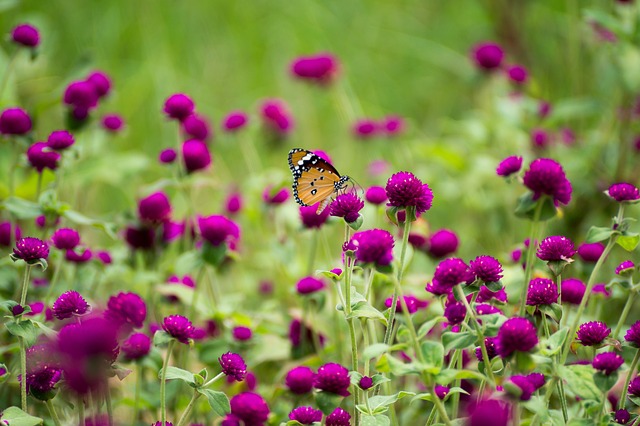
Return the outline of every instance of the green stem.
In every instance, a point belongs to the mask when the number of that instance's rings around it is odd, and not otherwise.
[[[626,302],[621,315],[614,331],[611,336],[612,338],[617,340],[620,332],[626,320],[637,295],[637,291],[632,288]]]
[[[16,172],[22,151],[16,140],[13,137],[11,140],[12,144],[11,144],[13,152],[12,160],[11,161],[8,179],[9,197],[13,196],[15,192],[15,172]]]
[[[140,398],[142,379],[143,367],[140,363],[136,363],[136,380],[134,394],[134,409],[133,420],[134,424],[137,424],[139,418],[140,404]]]
[[[451,426],[451,422],[447,415],[444,405],[443,405],[441,400],[437,396],[435,390],[435,384],[431,386],[431,395],[433,396],[432,400],[439,414],[441,419],[444,423],[445,425],[450,426]]]
[[[61,423],[51,399],[48,399],[45,403],[50,414],[55,425],[56,426],[61,426]]]
[[[202,265],[200,269],[195,282],[195,286],[193,289],[191,302],[190,303],[189,314],[188,318],[189,318],[193,321],[195,320],[196,306],[197,299],[198,295],[198,291],[197,290],[203,286],[203,276],[206,270],[206,265]]]
[[[25,305],[27,296],[29,282],[31,269],[32,265],[28,264],[27,264],[25,268],[25,269],[21,291],[20,305],[23,306]]]
[[[171,340],[168,345],[166,354],[164,360],[161,375],[160,391],[161,415],[161,425],[165,425],[166,417],[166,403],[165,399],[166,395],[166,372],[168,364],[173,347],[175,343],[175,340]]]
[[[192,397],[184,411],[181,417],[176,426],[183,426],[187,421],[196,402],[202,394],[200,393],[196,390],[194,390]]]
[[[429,426],[432,425],[435,420],[437,413],[437,408],[435,404],[434,404],[432,408],[425,424],[425,426]]]
[[[347,320],[351,342],[351,358],[352,370],[357,372],[358,370],[357,339],[354,321],[354,317],[350,317],[352,311],[351,308],[351,284],[353,268],[353,260],[349,255],[346,258],[347,265],[345,273],[345,301],[344,312]],[[356,425],[360,425],[360,412],[355,408],[359,403],[359,389],[354,389],[354,416]],[[344,226],[348,228],[348,224]]]
[[[561,403],[563,417],[565,424],[568,420],[568,413],[566,397],[562,380],[557,380],[556,386]],[[545,332],[545,336],[548,340],[551,334],[550,332],[546,315],[543,312],[542,316],[543,326]],[[554,370],[554,374],[557,374],[557,368],[558,358],[556,353],[553,358]],[[556,278],[560,281],[560,274]]]
[[[321,230],[313,230],[312,234],[310,246],[309,256],[307,264],[307,275],[311,275],[313,272],[315,260],[317,252],[318,242],[318,233]]]
[[[105,393],[106,409],[107,407],[108,422],[109,426],[113,426],[113,409],[110,391],[110,389],[108,385],[108,380],[106,380],[105,383],[106,392]]]
[[[36,202],[38,201],[41,193],[42,184],[43,176],[43,172],[39,172],[38,175],[37,179],[36,196]]]
[[[411,315],[408,310],[404,296],[403,291],[398,281],[394,279],[394,289],[398,295],[403,315],[405,316],[405,320],[410,333],[415,352],[418,359],[421,363],[425,363],[424,355],[423,355],[415,327],[413,323]]]
[[[20,345],[20,364],[21,378],[20,382],[21,392],[21,407],[22,411],[27,412],[27,399],[26,366],[26,351],[25,342],[23,337],[18,337]]]
[[[533,220],[531,226],[529,241],[529,246],[527,250],[527,254],[523,287],[520,298],[521,300],[519,312],[519,316],[523,317],[525,313],[526,302],[526,298],[529,282],[531,278],[533,270],[533,265],[538,242],[538,237],[541,213],[544,200],[540,199],[538,202],[534,212]]]
[[[44,301],[45,307],[49,307],[50,302],[53,295],[56,284],[57,284],[65,257],[61,251],[59,254],[60,255],[56,264],[53,276],[51,281],[49,285],[49,288]]]
[[[11,55],[4,75],[3,76],[1,81],[0,82],[0,97],[1,99],[5,89],[15,62],[16,56],[17,58],[17,53],[20,49],[16,49]]]
[[[625,382],[619,402],[619,406],[618,409],[623,409],[625,405],[628,387],[637,365],[640,360],[640,350],[637,350],[627,375]]]

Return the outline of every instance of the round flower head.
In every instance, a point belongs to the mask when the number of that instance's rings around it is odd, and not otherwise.
[[[40,259],[47,259],[49,254],[49,247],[45,242],[37,238],[31,237],[25,237],[17,241],[12,256],[17,259],[21,259],[27,262],[27,263],[36,261]]]
[[[449,325],[457,325],[461,323],[465,318],[467,313],[464,304],[457,302],[447,304],[444,311],[444,315],[448,321]]]
[[[311,425],[315,422],[320,422],[323,416],[322,411],[315,409],[310,406],[304,406],[293,409],[289,414],[289,419],[300,423],[303,425]]]
[[[326,417],[325,422],[325,426],[352,426],[350,421],[351,417],[349,413],[341,408],[339,407]]]
[[[549,195],[553,200],[555,205],[563,204],[565,205],[569,203],[571,199],[572,189],[570,182],[566,177],[562,166],[554,160],[545,158],[538,158],[531,163],[529,169],[525,173],[523,179],[524,185],[533,192],[533,199],[536,200],[543,195]]]
[[[489,301],[493,299],[503,303],[508,303],[508,297],[506,292],[504,288],[496,292],[491,291],[485,286],[481,286],[476,299],[476,303],[481,303]]]
[[[189,344],[189,341],[193,336],[195,329],[191,322],[186,317],[179,315],[171,315],[163,319],[162,328],[172,337],[184,344]]]
[[[636,376],[635,378],[630,381],[628,388],[628,393],[633,396],[640,397],[640,376]]]
[[[610,375],[617,370],[624,364],[624,358],[617,354],[612,352],[606,352],[598,354],[594,358],[592,364],[593,368],[600,371],[606,375]]]
[[[426,291],[437,296],[452,294],[452,287],[445,284],[440,283],[438,280],[434,279],[425,286]]]
[[[314,293],[323,289],[325,286],[323,281],[319,279],[312,277],[303,277],[296,285],[296,289],[298,293],[303,295],[308,294]]]
[[[439,263],[436,268],[434,273],[433,280],[438,282],[440,285],[451,288],[458,284],[468,281],[471,276],[468,265],[460,258],[447,258]]]
[[[640,190],[632,184],[626,183],[617,183],[610,186],[608,190],[605,192],[609,197],[618,202],[626,202],[635,201],[640,199]]]
[[[477,67],[487,71],[491,71],[500,67],[504,58],[504,53],[501,46],[492,42],[486,42],[474,46],[472,53],[472,57]]]
[[[429,238],[428,243],[428,250],[429,255],[435,258],[441,258],[453,254],[457,250],[459,243],[456,233],[448,229],[441,229],[432,234]]]
[[[339,194],[329,207],[330,213],[331,216],[344,218],[345,222],[350,223],[355,222],[360,216],[360,211],[364,206],[364,202],[356,194],[349,192],[350,193]]]
[[[146,334],[140,333],[134,333],[123,342],[121,346],[122,351],[125,357],[129,360],[137,360],[142,358],[146,356],[150,352],[151,346],[151,340]]]
[[[330,213],[330,209],[325,209],[319,214],[316,213],[318,208],[318,204],[310,206],[300,206],[299,208],[300,216],[303,226],[308,229],[319,228],[326,222],[328,218]]]
[[[26,155],[30,165],[40,173],[46,168],[52,170],[56,170],[58,166],[58,162],[61,157],[59,153],[50,150],[45,142],[36,142],[28,148]]]
[[[414,296],[410,295],[406,295],[404,298],[404,305],[406,305],[409,314],[415,313],[421,306],[420,301]],[[396,313],[400,313],[403,312],[403,305],[398,298],[396,305]],[[385,300],[385,305],[388,309],[392,306],[393,300],[391,296]]]
[[[528,401],[532,395],[535,390],[533,385],[526,376],[517,375],[516,376],[512,376],[509,380],[518,387],[521,391],[520,395],[519,400],[524,401]]]
[[[150,426],[173,426],[173,423],[168,421],[165,421],[164,424],[160,421],[158,421],[153,424],[153,425]],[[87,426],[89,426],[88,422],[86,425]]]
[[[510,156],[501,161],[496,170],[497,175],[505,177],[511,176],[513,174],[519,172],[522,166],[523,158],[520,156]]]
[[[625,409],[620,409],[615,411],[614,416],[614,421],[619,424],[627,424],[631,418],[630,415],[629,411]]]
[[[138,216],[142,221],[152,223],[157,223],[165,221],[169,219],[171,214],[171,206],[168,196],[163,192],[156,192],[142,199],[138,203]]]
[[[315,374],[311,368],[303,366],[299,366],[292,369],[288,372],[285,378],[285,386],[293,393],[299,395],[311,392],[315,378]]]
[[[526,305],[531,306],[549,305],[557,302],[558,296],[558,291],[556,283],[550,279],[540,278],[535,278],[530,281],[528,288]]]
[[[135,328],[141,328],[146,318],[147,310],[145,302],[137,293],[124,293],[122,292],[115,296],[110,297],[107,305],[108,309],[105,313],[105,317],[119,324],[129,324]]]
[[[208,168],[211,163],[211,155],[207,146],[204,142],[196,139],[186,140],[182,145],[182,154],[184,166],[188,173],[189,173]]]
[[[235,248],[236,243],[240,236],[240,229],[235,222],[221,215],[214,215],[207,217],[198,217],[198,228],[203,239],[213,246],[219,246],[224,243],[227,243],[231,249]]]
[[[116,114],[108,114],[103,117],[101,123],[103,128],[107,131],[112,133],[116,133],[120,131],[124,126],[124,120],[120,115]]]
[[[487,315],[499,313],[499,314],[503,314],[501,310],[494,306],[489,304],[476,304],[475,308],[477,315]]]
[[[175,119],[181,121],[185,120],[188,117],[193,113],[195,107],[194,103],[191,98],[184,94],[180,93],[170,96],[165,102],[163,110],[167,116],[171,119]]]
[[[169,164],[173,163],[176,159],[177,158],[177,154],[175,150],[170,148],[169,148],[160,152],[159,157],[159,161],[164,164]]]
[[[136,227],[130,226],[125,229],[124,237],[127,243],[132,249],[138,249],[147,250],[153,248],[155,241],[155,234],[153,228],[141,227]]]
[[[86,80],[93,85],[97,94],[100,98],[105,97],[110,92],[111,86],[111,81],[107,74],[103,72],[99,71],[94,71],[88,76]]]
[[[53,314],[57,319],[61,320],[75,316],[79,316],[83,315],[89,311],[90,307],[83,297],[76,291],[71,290],[62,294],[53,304]]]
[[[270,410],[265,400],[258,394],[251,392],[246,392],[233,396],[230,401],[231,413],[245,423],[243,425],[251,425],[260,426],[267,420]]]
[[[290,196],[290,192],[288,188],[282,188],[276,191],[275,192],[273,186],[269,185],[264,189],[262,196],[264,202],[271,205],[277,205],[282,204],[287,201]]]
[[[550,103],[545,101],[540,102],[540,103],[538,107],[538,114],[540,118],[546,118],[551,113],[552,109],[552,107]]]
[[[398,172],[390,177],[385,188],[389,201],[386,205],[394,207],[401,208],[415,207],[416,214],[420,214],[430,209],[432,204],[433,194],[431,190],[427,184],[423,184],[416,176],[409,172]]]
[[[372,204],[376,205],[380,205],[384,204],[387,200],[386,192],[384,188],[379,186],[372,186],[366,190],[365,197],[366,201]]]
[[[321,366],[318,370],[314,383],[315,388],[323,391],[340,395],[345,397],[350,395],[347,389],[350,385],[349,370],[339,364],[333,363],[328,363]]]
[[[447,396],[450,391],[450,387],[440,385],[436,385],[435,388],[435,393],[438,398],[442,400]]]
[[[248,327],[242,326],[238,326],[233,328],[232,333],[234,339],[238,341],[242,341],[242,342],[250,340],[252,337],[252,330]]]
[[[388,136],[398,135],[403,132],[405,125],[403,118],[398,116],[388,116],[379,124],[379,128]]]
[[[530,374],[526,376],[526,377],[533,386],[535,391],[543,387],[545,383],[546,382],[545,377],[542,373],[530,373]]]
[[[7,247],[12,247],[15,241],[19,240],[22,234],[21,229],[17,226],[12,225],[12,223],[7,221],[8,222],[0,222],[0,246]]]
[[[508,426],[510,423],[510,415],[511,409],[509,405],[503,401],[493,399],[481,400],[476,404],[471,406],[470,415],[467,421],[466,426]]]
[[[228,352],[219,357],[218,360],[222,369],[222,372],[228,377],[234,380],[239,382],[244,380],[247,374],[247,367],[243,359],[240,355],[234,353]]]
[[[61,228],[56,230],[52,236],[52,241],[54,245],[57,249],[64,250],[72,250],[79,244],[80,240],[79,234],[76,230],[68,228]]]
[[[62,373],[57,363],[50,354],[54,348],[47,344],[38,344],[27,349],[26,354],[26,377],[27,391],[36,398],[43,401],[48,400],[55,396],[54,387],[61,377]]]
[[[65,90],[63,98],[64,104],[74,107],[79,110],[76,113],[76,118],[81,119],[86,118],[89,109],[91,109],[97,106],[99,96],[94,85],[87,81],[74,81],[69,84]]]
[[[484,256],[479,256],[470,262],[469,267],[470,271],[475,277],[475,278],[484,282],[498,282],[502,277],[502,267],[498,260],[490,256],[482,255]]]
[[[280,135],[284,135],[290,132],[293,127],[293,119],[290,114],[285,103],[278,99],[272,99],[264,102],[261,107],[261,117],[266,128]]]
[[[584,283],[578,279],[570,278],[562,281],[561,286],[561,299],[562,303],[567,303],[575,305],[579,305],[586,291],[586,287]]]
[[[90,249],[81,249],[79,253],[74,250],[65,250],[65,260],[74,263],[80,264],[85,263],[91,260],[93,256],[93,254]]]
[[[493,359],[498,355],[496,343],[497,343],[497,337],[485,337],[485,345],[489,359]],[[475,349],[475,355],[478,361],[482,362],[483,360],[482,350],[480,346]]]
[[[226,116],[223,120],[222,126],[224,131],[229,132],[234,132],[244,128],[248,121],[248,116],[244,112],[240,111],[233,111]]]
[[[376,122],[372,120],[368,119],[363,119],[354,123],[352,129],[353,134],[357,137],[361,139],[366,139],[375,136],[378,130],[378,127]]]
[[[242,194],[238,192],[231,192],[227,197],[225,201],[225,210],[228,215],[234,215],[238,213],[242,210],[243,205],[243,201]]]
[[[499,355],[504,359],[517,351],[522,352],[528,352],[536,346],[538,342],[537,332],[535,327],[528,319],[519,317],[513,317],[504,322],[499,330],[497,338],[497,350]]]
[[[411,232],[408,237],[408,242],[415,250],[426,251],[426,250],[428,246],[428,239],[427,237],[420,234]]]
[[[27,24],[22,24],[17,26],[13,29],[11,34],[13,42],[29,48],[33,48],[37,47],[40,41],[40,36],[37,28],[31,25]]]
[[[577,332],[577,337],[581,344],[585,346],[599,346],[604,340],[611,333],[611,329],[603,322],[597,321],[592,321],[581,324]]]
[[[597,242],[595,243],[584,243],[580,245],[577,251],[578,255],[584,262],[593,263],[597,262],[599,258],[600,258],[604,251],[605,247],[601,242]]]
[[[632,271],[635,266],[633,262],[629,260],[625,260],[627,261],[624,261],[616,267],[615,272],[618,275],[623,275],[627,273]]]
[[[355,233],[352,237],[348,245],[351,248],[355,250],[356,260],[363,263],[373,263],[380,266],[387,266],[392,262],[393,258],[392,250],[394,246],[394,241],[393,237],[388,231],[377,229],[364,231]]]
[[[359,381],[358,386],[363,390],[367,390],[373,387],[373,380],[372,378],[367,376],[363,376]]]
[[[51,132],[47,139],[47,146],[51,149],[58,151],[62,151],[68,148],[73,145],[75,141],[73,135],[67,131],[63,130],[59,130]]]
[[[547,131],[543,129],[538,128],[531,130],[530,138],[533,148],[544,149],[549,145],[551,141],[550,137]]]
[[[537,257],[542,260],[549,261],[569,261],[576,253],[573,242],[569,239],[563,236],[551,236],[542,240],[537,251]]]
[[[526,83],[528,78],[528,74],[526,68],[520,65],[511,65],[506,71],[508,76],[511,81],[515,83],[520,85]]]
[[[32,127],[32,122],[27,112],[20,108],[7,108],[0,115],[0,133],[7,135],[23,135],[29,132]]]
[[[293,61],[290,67],[292,74],[297,78],[323,84],[329,83],[334,78],[338,71],[338,60],[331,54],[322,53],[306,57],[300,57]]]
[[[638,321],[634,323],[626,333],[624,337],[626,341],[630,342],[632,344],[636,347],[640,348],[640,321]]]
[[[204,117],[197,114],[192,114],[184,119],[182,123],[182,127],[185,133],[191,138],[203,141],[209,141],[211,134],[210,126],[208,122]]]

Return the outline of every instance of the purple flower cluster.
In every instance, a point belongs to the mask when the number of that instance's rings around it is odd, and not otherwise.
[[[395,243],[392,235],[387,231],[379,229],[374,229],[355,233],[349,242],[347,248],[355,251],[356,261],[364,263],[370,263],[381,266],[387,266],[392,262],[393,258],[392,250]]]
[[[549,261],[569,261],[576,253],[573,242],[569,239],[563,236],[551,236],[542,240],[537,251],[537,257],[542,260]]]
[[[224,374],[235,381],[242,381],[246,378],[247,374],[247,367],[242,357],[235,353],[227,352],[219,357],[218,360]]]
[[[427,184],[423,184],[422,181],[410,172],[398,172],[390,177],[385,188],[389,202],[386,205],[405,209],[411,207],[415,208],[418,215],[430,209],[432,204],[433,194],[431,190]]]
[[[358,219],[360,215],[360,211],[364,206],[364,202],[354,193],[351,192],[338,195],[334,201],[330,204],[329,208],[331,216],[344,218],[345,222],[352,223]]]
[[[542,158],[538,158],[531,163],[529,169],[525,173],[523,177],[524,185],[533,192],[533,199],[536,200],[542,195],[546,195],[552,198],[556,206],[560,204],[567,204],[571,201],[572,188],[571,184],[567,178],[561,165],[552,159]]]
[[[502,277],[503,270],[501,265],[498,260],[490,256],[483,255],[477,257],[469,262],[469,270],[475,277],[477,279],[486,283],[491,282],[498,282]]]
[[[640,199],[640,190],[632,184],[626,183],[617,183],[610,186],[606,193],[609,197],[618,202],[634,202]]]
[[[558,296],[558,291],[556,283],[550,279],[540,278],[535,278],[530,281],[527,293],[527,299],[526,304],[530,306],[550,305],[557,302]]]
[[[333,363],[328,363],[321,366],[318,370],[314,380],[314,386],[315,388],[323,391],[340,395],[345,397],[351,394],[347,391],[350,385],[349,370],[339,364]]]
[[[86,120],[91,110],[97,107],[99,101],[108,95],[111,89],[111,82],[108,76],[104,73],[100,71],[94,71],[83,80],[72,81],[66,88],[63,97],[63,101],[65,105],[69,106],[71,114],[76,120],[81,121]]]
[[[603,322],[597,321],[592,321],[581,324],[577,332],[577,337],[581,344],[585,346],[599,346],[604,340],[611,333],[611,329]]]

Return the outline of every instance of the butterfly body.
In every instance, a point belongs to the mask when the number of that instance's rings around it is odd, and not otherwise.
[[[310,151],[298,148],[290,150],[288,159],[290,169],[293,175],[294,180],[292,186],[294,198],[299,205],[308,206],[320,203],[317,213],[321,213],[331,200],[331,197],[346,188],[346,185],[350,178],[347,176],[341,176],[338,172],[329,162]]]

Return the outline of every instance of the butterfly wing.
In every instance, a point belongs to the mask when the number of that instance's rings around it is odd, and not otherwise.
[[[344,180],[333,166],[325,160],[310,151],[298,148],[289,151],[289,165],[293,175],[294,180],[292,188],[295,200],[301,205],[307,206],[328,200],[341,184]],[[319,210],[320,212],[324,207],[325,203],[321,203]]]

